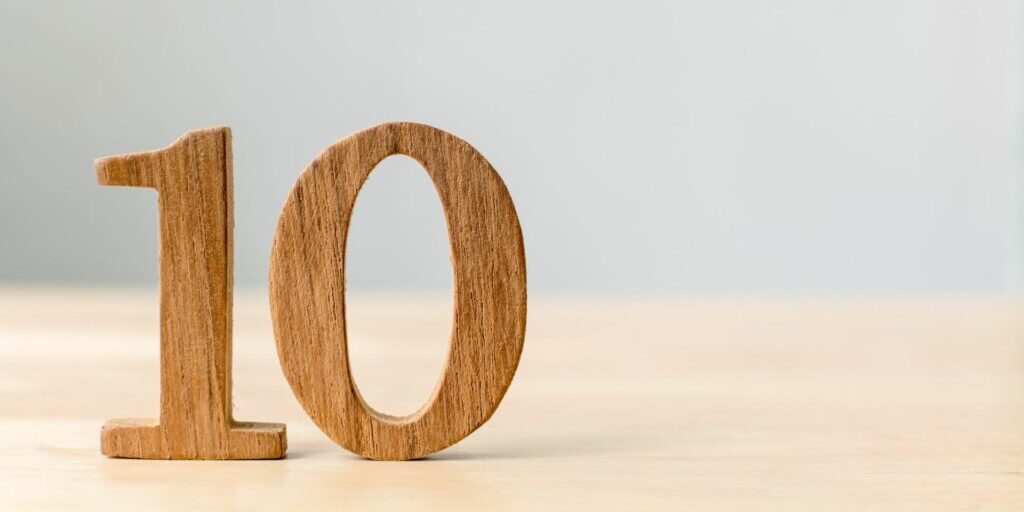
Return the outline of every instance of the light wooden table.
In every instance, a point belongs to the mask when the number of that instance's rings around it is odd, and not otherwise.
[[[154,416],[159,406],[156,292],[0,289],[0,510],[197,510],[201,509],[358,510],[853,510],[1024,510],[1024,305],[984,299],[769,301],[531,298],[526,349],[516,380],[493,419],[468,439],[426,461],[368,462],[348,454],[321,434],[299,408],[278,368],[265,294],[239,292],[235,318],[235,406],[238,419],[287,422],[290,448],[287,460],[256,462],[178,462],[105,459],[99,452],[99,428],[107,417]],[[357,380],[368,401],[387,412],[408,413],[426,399],[442,367],[449,327],[450,299],[406,296],[350,297],[352,352]]]

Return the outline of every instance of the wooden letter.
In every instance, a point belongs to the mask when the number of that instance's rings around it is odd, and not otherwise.
[[[95,162],[100,185],[148,187],[158,190],[160,235],[161,331],[161,407],[159,420],[111,420],[104,425],[101,436],[102,454],[114,457],[154,459],[269,459],[285,457],[286,437],[284,424],[234,422],[231,407],[231,349],[233,270],[233,217],[231,136],[228,128],[214,128],[190,132],[167,148],[152,152],[103,158]]]
[[[510,385],[523,347],[526,316],[525,258],[519,222],[510,195],[498,174],[482,156],[466,142],[444,131],[414,123],[391,123],[360,132],[338,142],[320,154],[300,176],[283,209],[276,232],[270,263],[271,310],[282,368],[298,400],[317,425],[338,444],[359,455],[377,460],[402,460],[425,457],[463,439],[490,418]],[[435,185],[447,218],[454,273],[454,320],[447,364],[431,399],[417,412],[403,418],[377,412],[365,403],[351,377],[347,349],[345,315],[345,244],[353,207],[360,188],[378,162],[393,154],[405,154],[421,162]]]

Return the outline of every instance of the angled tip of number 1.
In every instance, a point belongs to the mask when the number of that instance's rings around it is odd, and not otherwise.
[[[490,418],[509,387],[523,350],[526,316],[526,273],[522,234],[513,202],[502,180],[486,159],[466,142],[442,130],[415,123],[388,123],[349,136],[324,150],[299,177],[280,215],[270,261],[271,310],[281,367],[298,401],[320,429],[340,446],[371,460],[405,460],[426,457],[465,438]],[[284,457],[287,446],[284,424],[235,422],[231,413],[230,365],[233,239],[231,132],[226,127],[192,131],[167,148],[151,152],[97,159],[97,179],[102,185],[152,187],[159,192],[160,235],[161,251],[161,411],[159,420],[112,420],[102,430],[102,452],[113,457],[168,459],[271,459]],[[375,411],[359,396],[349,370],[344,311],[344,275],[345,245],[337,233],[346,234],[357,194],[378,162],[397,153],[419,160],[437,188],[449,226],[455,282],[455,313],[448,362],[433,396],[416,414],[397,418]],[[328,310],[308,303],[314,296],[334,306]]]

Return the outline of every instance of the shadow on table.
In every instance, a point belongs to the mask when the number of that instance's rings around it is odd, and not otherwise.
[[[565,458],[607,455],[640,448],[641,440],[635,438],[578,434],[565,434],[519,439],[492,446],[481,447],[475,450],[461,450],[457,448],[451,448],[421,460],[426,461],[459,461],[527,459]]]
[[[507,438],[499,442],[487,444],[474,443],[464,446],[460,443],[425,458],[414,460],[423,462],[436,461],[466,461],[568,458],[606,456],[618,453],[657,450],[656,441],[635,436],[579,432]],[[287,460],[294,460],[334,455],[360,460],[364,459],[332,443],[326,442],[319,442],[290,447],[287,456]]]

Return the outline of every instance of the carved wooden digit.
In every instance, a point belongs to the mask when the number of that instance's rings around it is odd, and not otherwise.
[[[316,424],[339,445],[370,459],[401,460],[423,457],[456,443],[484,423],[494,412],[512,380],[523,346],[526,315],[525,259],[519,222],[506,186],[489,163],[467,143],[441,130],[418,124],[398,123],[382,125],[350,136],[327,149],[301,174],[280,216],[272,252],[270,271],[271,306],[280,362],[296,396]],[[431,399],[417,413],[404,417],[394,417],[375,411],[365,403],[351,377],[346,342],[344,278],[345,243],[356,195],[374,167],[393,153],[411,156],[423,165],[436,186],[447,218],[454,270],[455,312],[447,366]]]
[[[111,420],[103,427],[101,439],[102,451],[107,456],[154,459],[263,459],[284,457],[287,448],[284,424],[234,422],[231,414],[231,349],[233,270],[233,217],[231,132],[225,127],[190,132],[164,150],[104,158],[96,161],[99,184],[156,188],[158,192],[160,234],[161,330],[161,407],[159,420]]]

